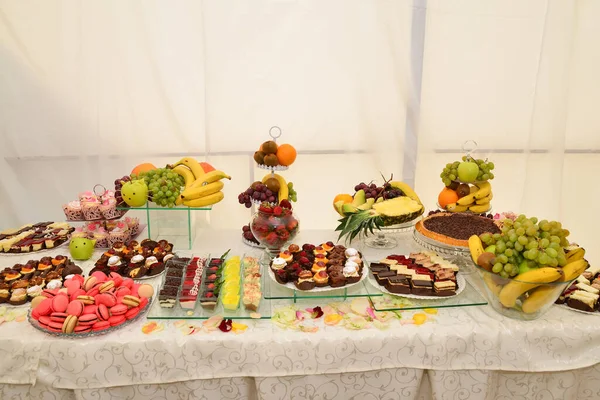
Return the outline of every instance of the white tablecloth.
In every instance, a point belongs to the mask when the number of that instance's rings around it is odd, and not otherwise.
[[[340,327],[325,327],[314,333],[283,331],[268,321],[249,321],[250,328],[243,334],[203,333],[186,337],[169,322],[163,332],[147,335],[141,332],[142,320],[119,331],[95,338],[72,340],[59,339],[41,333],[26,323],[4,323],[0,328],[0,398],[169,398],[301,398],[383,398],[435,399],[600,398],[600,318],[556,307],[536,321],[522,322],[502,317],[488,306],[441,309],[433,322],[422,325],[402,325],[396,320],[388,330],[350,331]],[[196,255],[203,252],[217,254],[232,246],[238,255],[248,250],[239,240],[238,233],[224,231],[198,237]],[[332,240],[333,232],[305,232],[296,242]],[[407,239],[392,252],[403,253],[417,248]],[[391,253],[362,248],[368,259]],[[0,266],[16,262],[21,257],[1,257]],[[83,265],[89,270],[91,262]]]

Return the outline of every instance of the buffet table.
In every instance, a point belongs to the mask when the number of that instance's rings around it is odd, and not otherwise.
[[[176,399],[195,398],[256,399],[323,398],[332,399],[459,399],[583,399],[600,397],[600,318],[555,306],[539,320],[527,322],[516,321],[501,316],[488,306],[440,309],[432,322],[421,325],[404,325],[395,320],[389,330],[371,329],[352,331],[339,327],[324,326],[315,333],[283,331],[267,320],[245,321],[250,327],[242,334],[215,332],[185,336],[170,322],[164,322],[164,331],[147,335],[140,331],[145,319],[103,336],[73,340],[60,339],[39,332],[26,322],[0,324],[0,399],[101,399],[105,398]],[[233,254],[260,254],[242,243],[238,231],[206,231],[198,234],[192,254],[220,254],[231,247]],[[302,231],[295,243],[327,241],[335,237],[332,231]],[[408,234],[397,234],[401,244],[392,251],[400,253],[418,249]],[[27,256],[2,256],[0,260],[1,267],[32,258]],[[359,246],[368,260],[391,253]],[[87,272],[93,261],[78,264]],[[273,300],[273,308],[290,302]],[[68,249],[63,247],[52,254],[67,254]],[[468,276],[469,282],[478,283],[478,277]],[[404,311],[408,319],[416,311]],[[305,306],[324,305],[312,302]]]

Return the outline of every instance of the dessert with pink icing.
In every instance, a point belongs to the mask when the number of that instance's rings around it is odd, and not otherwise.
[[[72,201],[64,205],[63,206],[63,210],[68,221],[69,220],[78,221],[84,219],[81,203],[77,200],[78,201]]]
[[[116,226],[113,230],[109,232],[108,242],[109,246],[113,246],[115,243],[120,242],[125,243],[129,238],[129,230],[127,225],[124,221],[119,221]]]

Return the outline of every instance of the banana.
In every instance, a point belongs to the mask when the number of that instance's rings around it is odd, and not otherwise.
[[[473,235],[469,238],[468,242],[470,253],[473,261],[476,265],[480,255],[484,253],[484,251],[481,239],[477,235]]]
[[[400,190],[408,197],[416,201],[420,204],[422,205],[422,203],[420,199],[414,190],[407,184],[403,182],[399,181],[393,181],[389,182],[391,186]]]
[[[195,181],[195,177],[193,173],[187,166],[181,165],[177,165],[171,170],[174,172],[183,177],[185,182],[185,188],[187,188]]]
[[[477,205],[473,205],[468,207],[469,210],[475,213],[484,213],[490,210],[491,208],[491,206],[488,202],[487,204]]]
[[[221,191],[209,195],[192,200],[186,201],[184,199],[183,203],[185,206],[192,207],[203,207],[211,205],[220,202],[224,197],[224,193]]]
[[[476,200],[475,204],[480,205],[489,204],[493,197],[492,191],[491,193],[490,191],[489,195],[481,199]]]
[[[470,188],[470,194],[472,194],[478,191],[480,189],[477,186],[473,185],[472,185],[468,188]]]
[[[463,197],[456,202],[460,205],[468,205],[473,203],[480,199],[487,197],[491,192],[491,186],[489,182],[484,182],[477,184],[478,190]]]
[[[490,274],[484,274],[483,276],[483,280],[490,290],[495,296],[499,296],[500,293],[503,287],[503,286],[498,284],[493,280],[493,276]]]
[[[583,259],[585,255],[585,249],[578,247],[578,248],[571,250],[566,253],[566,257],[567,263],[570,263],[574,261]]]
[[[545,286],[539,287],[532,292],[522,305],[523,312],[528,313],[528,314],[537,312],[540,308],[547,304],[558,296],[563,290],[565,288],[559,285],[557,287],[551,286]],[[586,260],[580,259],[569,263],[563,267],[563,276],[556,282],[568,282],[576,278],[587,269],[589,265]]]
[[[225,178],[231,180],[231,176],[220,170],[216,170],[205,174],[200,178],[195,180],[190,186],[190,188],[193,188],[207,185]]]
[[[184,165],[188,167],[190,169],[194,176],[195,180],[199,179],[200,178],[205,175],[205,173],[202,167],[198,162],[198,161],[191,157],[187,157],[183,158],[175,164],[172,166],[175,167],[179,165]]]
[[[179,205],[183,204],[183,200],[181,196],[181,194],[178,196],[177,197],[175,203],[175,205]]]
[[[468,206],[459,205],[456,203],[451,203],[453,204],[448,204],[446,207],[447,210],[451,212],[464,212],[468,210]]]
[[[278,194],[278,201],[280,202],[283,200],[287,200],[289,196],[289,190],[288,185],[284,178],[281,175],[273,173],[272,174],[268,174],[263,177],[262,182],[263,183],[265,183],[269,178],[273,178],[277,179],[280,185],[279,191]]]
[[[198,186],[184,190],[180,196],[184,202],[191,200],[196,199],[210,195],[218,192],[222,190],[225,184],[221,181],[217,181],[203,186]]]
[[[515,306],[518,298],[524,293],[537,287],[542,284],[556,281],[562,277],[564,272],[560,269],[549,267],[541,267],[536,269],[525,272],[516,276],[516,277],[503,287],[499,294],[498,299],[504,307],[511,308]]]

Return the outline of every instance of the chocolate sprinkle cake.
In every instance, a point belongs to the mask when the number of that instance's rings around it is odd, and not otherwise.
[[[429,218],[424,220],[424,225],[428,230],[460,240],[467,240],[473,235],[479,235],[486,232],[495,233],[501,233],[499,227],[489,218],[466,214],[457,213],[440,218]]]

